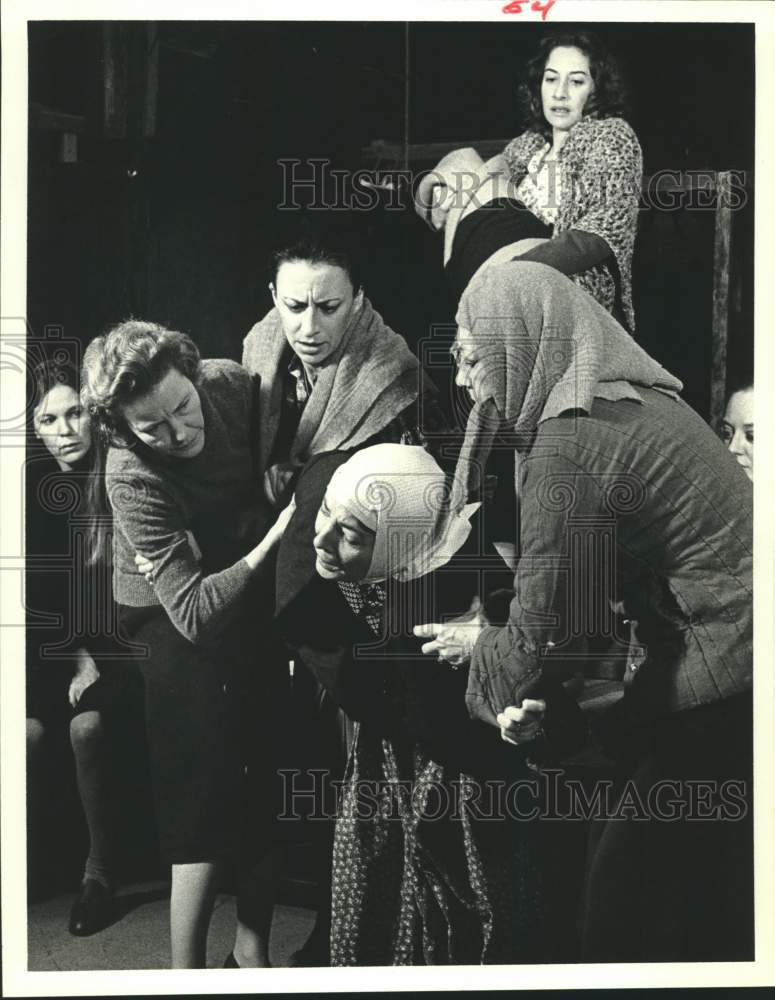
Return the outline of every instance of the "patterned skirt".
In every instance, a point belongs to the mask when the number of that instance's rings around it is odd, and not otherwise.
[[[340,966],[536,963],[542,928],[542,899],[533,825],[508,815],[502,783],[500,796],[487,794],[488,807],[483,809],[482,784],[463,772],[447,773],[411,739],[387,738],[358,723],[345,775],[337,818],[333,859],[331,965]]]

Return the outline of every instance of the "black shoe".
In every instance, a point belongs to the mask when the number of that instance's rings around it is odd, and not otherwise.
[[[72,906],[69,922],[69,932],[76,936],[87,936],[95,933],[106,926],[110,918],[112,910],[112,896],[110,892],[102,883],[95,879],[87,878],[81,885],[79,892]]]
[[[288,961],[288,967],[304,968],[325,967],[330,966],[330,948],[327,936],[317,933],[314,929],[303,946],[292,954]]]
[[[234,955],[234,953],[232,950],[226,958],[223,963],[223,968],[240,968],[240,967]]]

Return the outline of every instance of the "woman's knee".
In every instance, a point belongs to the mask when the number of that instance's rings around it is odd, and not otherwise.
[[[72,719],[70,725],[70,734],[71,744],[76,755],[96,749],[101,744],[104,737],[104,729],[101,714],[95,711],[80,713]]]
[[[45,728],[40,719],[27,717],[26,722],[26,749],[28,761],[37,760],[41,755],[45,738]]]

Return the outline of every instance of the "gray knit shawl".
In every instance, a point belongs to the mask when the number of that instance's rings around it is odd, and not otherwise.
[[[420,377],[419,363],[402,338],[387,326],[365,297],[359,311],[354,314],[339,346],[320,368],[311,394],[303,412],[289,458],[301,464],[314,454],[336,450],[347,450],[360,446],[384,428],[418,397]],[[281,367],[287,344],[278,310],[274,308],[251,329],[244,342],[243,365],[252,373],[260,375],[260,435],[259,474],[263,477],[279,427],[283,375]]]

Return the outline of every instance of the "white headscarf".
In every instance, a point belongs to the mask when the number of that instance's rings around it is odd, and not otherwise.
[[[325,495],[330,506],[342,506],[375,534],[374,550],[368,573],[363,582],[384,581],[390,576],[402,582],[420,577],[445,564],[463,544],[472,529],[469,520],[480,504],[468,504],[455,515],[448,510],[448,486],[444,473],[432,456],[421,447],[387,443],[373,446],[357,452],[334,472]]]

